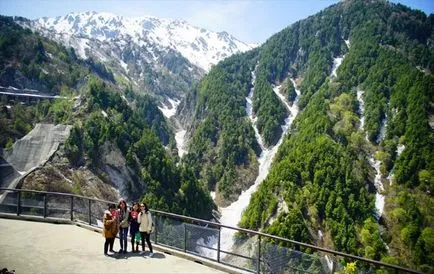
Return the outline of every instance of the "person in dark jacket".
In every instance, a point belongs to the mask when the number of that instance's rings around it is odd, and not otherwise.
[[[139,233],[139,232],[138,215],[140,211],[139,210],[139,204],[136,202],[134,202],[130,212],[129,218],[130,230],[131,244],[132,248],[132,252],[138,252],[138,242],[136,241],[136,247],[134,250],[134,244],[135,240],[138,235],[135,235]]]

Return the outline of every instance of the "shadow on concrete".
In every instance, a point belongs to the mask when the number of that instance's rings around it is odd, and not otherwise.
[[[159,253],[155,252],[152,258],[149,259],[165,259],[166,257],[163,253]]]
[[[119,253],[117,252],[113,254],[108,253],[110,254],[107,257],[115,259],[127,259],[131,257],[141,257],[144,259],[165,259],[166,257],[163,253],[155,252],[154,251],[154,255],[151,257],[149,257],[149,251],[145,251],[145,253],[143,254],[138,253],[140,252],[135,253],[131,252],[123,253]]]

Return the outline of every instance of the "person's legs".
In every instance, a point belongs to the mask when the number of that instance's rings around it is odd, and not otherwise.
[[[119,229],[121,230],[120,236],[121,238],[121,242],[123,242],[123,250],[125,254],[127,251],[127,240],[128,230],[128,226],[127,228],[123,228]],[[121,246],[122,248],[122,245]]]
[[[108,252],[108,248],[109,246],[110,240],[109,238],[105,238],[104,249],[104,253],[106,256]]]
[[[120,228],[119,231],[119,238],[120,248],[119,253],[122,253],[124,248],[123,247],[123,241],[122,232],[122,228]]]
[[[139,246],[141,239],[140,233],[138,230],[135,235],[136,248],[136,252],[138,252]]]
[[[115,238],[113,237],[114,238],[109,238],[110,251],[113,252],[115,252],[113,249]]]
[[[130,228],[130,232],[131,242],[131,246],[132,252],[135,252],[134,245],[135,238],[135,234],[131,226]]]
[[[145,233],[146,239],[146,241],[150,250],[150,251],[152,255],[153,251],[152,245],[150,239],[150,235],[149,233]]]
[[[134,245],[134,241],[135,241],[134,237],[131,237],[131,244],[132,252],[135,252]]]
[[[140,232],[141,238],[142,250],[142,254],[145,250],[145,234],[147,233],[143,232]]]

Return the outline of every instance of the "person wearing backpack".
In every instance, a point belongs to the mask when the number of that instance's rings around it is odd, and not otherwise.
[[[141,236],[142,248],[142,252],[141,250],[140,254],[144,254],[145,250],[145,239],[147,243],[150,250],[150,252],[149,257],[153,257],[153,250],[152,245],[150,239],[150,235],[152,231],[152,217],[148,207],[146,203],[142,203],[140,206],[140,212],[138,216],[139,229]]]

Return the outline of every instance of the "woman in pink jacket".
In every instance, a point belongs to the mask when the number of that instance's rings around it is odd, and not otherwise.
[[[140,235],[141,233],[142,250],[139,254],[144,254],[145,248],[145,238],[147,243],[150,250],[149,258],[153,256],[153,250],[152,245],[150,239],[150,235],[152,231],[152,219],[151,214],[146,203],[142,203],[140,206],[140,212],[138,216],[139,229]]]

